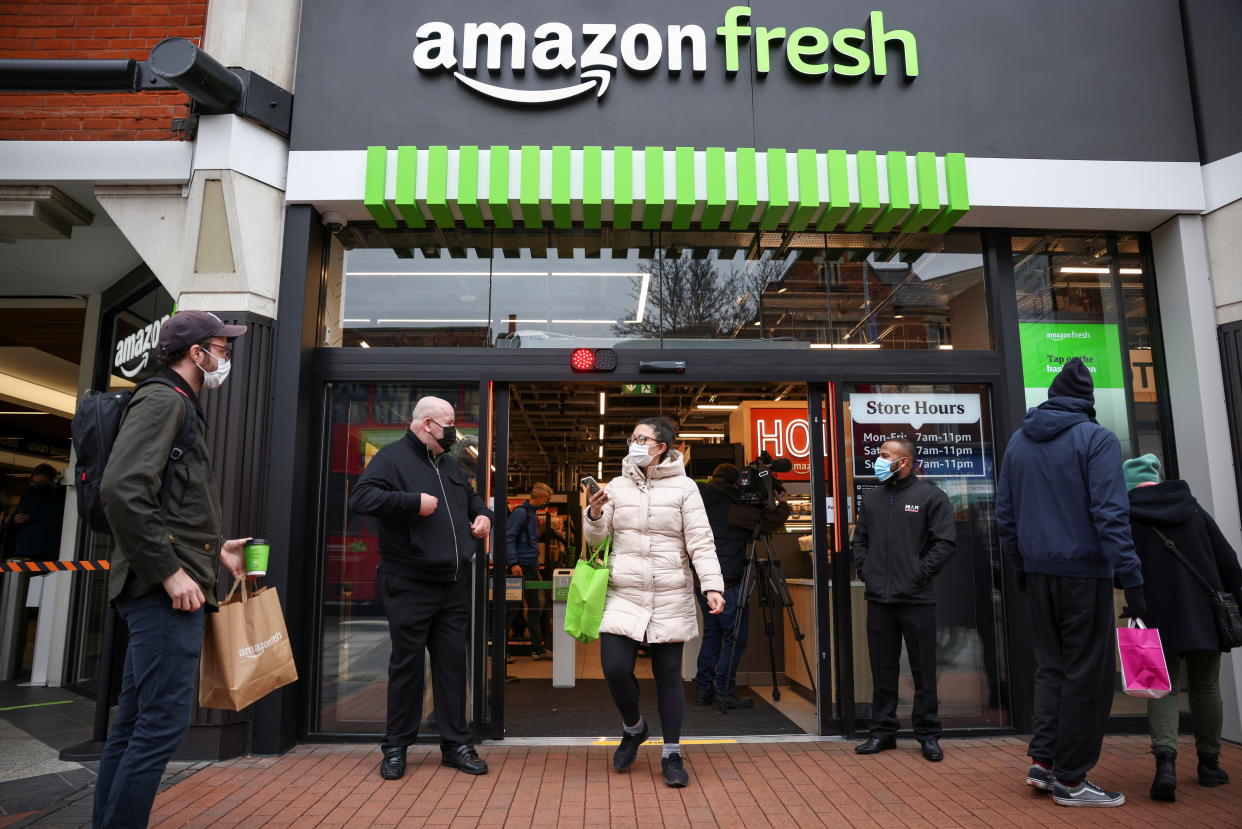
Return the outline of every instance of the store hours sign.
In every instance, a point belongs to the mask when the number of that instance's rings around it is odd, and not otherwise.
[[[987,474],[982,418],[982,402],[979,394],[858,393],[849,395],[854,454],[854,474],[855,478],[875,476],[872,465],[885,441],[904,437],[915,445],[918,474],[924,477],[981,477]]]

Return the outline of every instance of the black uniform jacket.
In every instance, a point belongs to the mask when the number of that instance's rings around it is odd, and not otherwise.
[[[446,452],[434,457],[429,449],[408,431],[402,439],[379,450],[358,480],[349,499],[350,508],[356,513],[377,517],[379,528],[380,572],[407,578],[436,581],[455,581],[465,577],[478,544],[470,531],[471,522],[480,514],[493,518],[479,494],[475,492],[459,463]],[[436,511],[426,516],[420,516],[421,497],[426,492],[439,500]]]
[[[935,602],[932,580],[956,550],[956,535],[952,509],[945,492],[911,474],[904,479],[895,479],[864,494],[853,537],[853,553],[859,574],[865,585],[867,600],[887,603],[930,604]]]

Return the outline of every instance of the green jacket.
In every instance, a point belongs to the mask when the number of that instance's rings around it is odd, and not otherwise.
[[[204,423],[200,422],[193,445],[181,458],[168,464],[172,444],[188,412],[181,394],[165,385],[149,384],[135,393],[125,414],[104,473],[101,488],[102,503],[117,544],[109,576],[109,600],[138,597],[162,588],[162,581],[181,567],[200,585],[208,603],[214,605],[222,537],[220,503],[211,468]],[[197,411],[197,399],[179,375],[167,370],[166,375],[189,393]],[[161,509],[163,486],[170,486],[166,509]],[[170,479],[163,480],[167,464]]]

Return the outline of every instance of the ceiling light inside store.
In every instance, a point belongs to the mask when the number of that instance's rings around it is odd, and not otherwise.
[[[597,479],[603,479],[603,464],[601,460],[597,465]]]
[[[602,459],[604,451],[604,447],[602,445],[598,447],[598,457]]]
[[[678,434],[678,439],[722,439],[726,436],[722,433],[692,432],[683,432]]]
[[[598,440],[604,440],[605,430],[604,424],[600,422],[598,429]]]
[[[1058,268],[1059,272],[1065,274],[1106,274],[1110,273],[1110,268],[1104,267],[1063,266]],[[1119,268],[1119,273],[1123,275],[1140,275],[1144,272],[1139,268]]]
[[[954,346],[950,344],[942,344],[938,346],[940,350],[953,350]]]
[[[360,341],[359,345],[363,348],[370,348],[371,346],[365,341]]]
[[[603,416],[606,412],[606,396],[604,392],[599,392],[599,414]]]
[[[695,408],[699,410],[705,410],[728,411],[739,409],[739,404],[698,404]]]

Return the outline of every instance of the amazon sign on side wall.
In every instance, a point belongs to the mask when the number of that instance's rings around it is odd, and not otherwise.
[[[582,23],[577,30],[562,22],[546,22],[529,31],[521,23],[469,22],[458,28],[446,22],[430,21],[418,25],[412,62],[424,73],[448,72],[466,87],[483,96],[515,104],[547,105],[606,93],[615,73],[642,75],[662,70],[673,76],[721,71],[731,76],[740,71],[742,54],[753,48],[755,74],[765,76],[779,66],[803,78],[885,76],[890,73],[890,55],[899,58],[891,69],[909,80],[919,75],[917,42],[912,31],[887,28],[883,11],[871,11],[865,28],[844,27],[831,32],[815,26],[752,25],[752,8],[738,5],[727,9],[713,36],[698,23],[670,24],[662,28],[640,22],[621,29],[614,23]],[[576,76],[573,82],[549,88],[494,83],[479,76],[482,70],[496,74],[504,68],[519,79],[529,67],[542,75]]]

